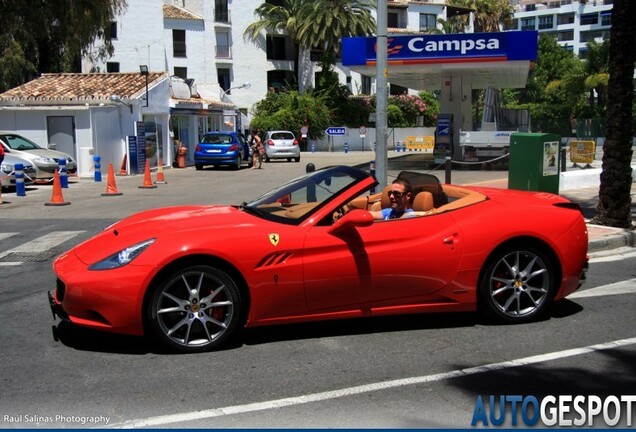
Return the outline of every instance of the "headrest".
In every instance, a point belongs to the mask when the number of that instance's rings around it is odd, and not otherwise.
[[[413,211],[429,211],[434,209],[434,201],[432,193],[427,191],[423,191],[418,193],[415,197],[413,201]]]

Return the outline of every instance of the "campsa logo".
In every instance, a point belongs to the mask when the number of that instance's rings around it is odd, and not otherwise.
[[[463,55],[474,51],[497,50],[500,48],[500,42],[498,38],[482,39],[445,40],[437,39],[431,39],[427,40],[423,37],[415,37],[408,42],[408,49],[412,52],[419,53],[423,52],[432,53],[447,53],[458,52]]]

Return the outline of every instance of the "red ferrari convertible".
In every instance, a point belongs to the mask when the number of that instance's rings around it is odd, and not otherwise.
[[[126,218],[55,259],[54,265],[58,285],[48,296],[54,315],[82,327],[133,335],[149,335],[176,351],[191,352],[215,349],[229,340],[238,328],[314,320],[338,319],[396,314],[479,310],[502,322],[519,323],[540,318],[554,301],[562,299],[582,285],[587,267],[587,229],[578,206],[559,195],[509,190],[441,185],[435,176],[409,172],[399,174],[413,185],[412,217],[382,221],[374,220],[371,212],[388,205],[388,189],[374,194],[375,180],[368,173],[351,167],[335,166],[308,173],[250,202],[237,205],[183,206],[148,210]]]

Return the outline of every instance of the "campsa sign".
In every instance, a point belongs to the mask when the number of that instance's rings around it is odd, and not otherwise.
[[[446,61],[491,61],[536,60],[538,33],[534,31],[511,31],[513,32],[424,35],[394,36],[387,38],[387,60],[389,64],[413,64]],[[375,37],[343,38],[343,65],[352,66],[371,65],[375,63],[377,58]]]

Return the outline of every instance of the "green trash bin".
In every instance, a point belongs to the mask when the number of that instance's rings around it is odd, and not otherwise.
[[[518,132],[512,134],[510,139],[509,158],[508,189],[513,189],[531,191],[541,191],[559,194],[560,162],[560,136],[546,133],[522,133]]]

